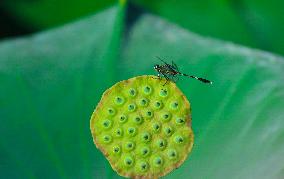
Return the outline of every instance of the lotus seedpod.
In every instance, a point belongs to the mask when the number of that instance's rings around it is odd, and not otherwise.
[[[121,176],[135,178],[157,178],[165,175],[181,165],[185,160],[193,147],[193,132],[191,126],[191,114],[189,102],[183,94],[177,87],[175,83],[169,82],[165,85],[165,79],[158,79],[154,76],[148,76],[140,76],[119,82],[104,92],[104,93],[91,118],[90,125],[93,138],[95,145],[105,156],[114,170]]]

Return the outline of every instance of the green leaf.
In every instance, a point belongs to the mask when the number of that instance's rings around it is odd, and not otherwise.
[[[116,0],[106,0],[102,1],[98,0],[79,0],[81,1],[73,0],[12,0],[14,1],[7,0],[3,0],[2,5],[3,3],[3,9],[13,15],[13,18],[17,19],[21,24],[25,24],[29,25],[25,28],[32,29],[40,29],[54,27],[78,18],[79,17],[83,16],[99,11],[108,7],[111,5],[115,4]]]
[[[229,1],[221,0],[208,0],[204,1],[186,0],[179,0],[178,4],[175,0],[131,0],[135,3],[186,28],[191,31],[199,33],[206,36],[210,36],[262,49],[276,53],[284,54],[283,46],[284,40],[282,33],[284,31],[283,16],[283,1],[275,0],[266,1],[244,0],[233,0]],[[27,30],[35,30],[48,28],[60,25],[88,14],[102,10],[111,5],[115,4],[116,0],[106,0],[102,1],[96,0],[80,0],[82,1],[71,0],[3,0],[2,5],[3,11],[10,15],[18,23]]]
[[[191,155],[181,167],[169,174],[166,178],[283,178],[284,174],[284,123],[283,119],[284,93],[283,74],[284,62],[282,57],[225,42],[199,36],[153,15],[143,13],[125,26],[123,6],[117,5],[104,11],[69,25],[23,38],[10,40],[0,43],[0,172],[1,178],[119,178],[93,143],[89,126],[89,119],[104,90],[112,85],[117,81],[144,74],[154,74],[152,66],[160,61],[154,57],[159,56],[176,62],[183,72],[207,78],[213,81],[213,85],[209,86],[193,79],[181,78],[178,85],[191,101],[193,128],[195,135],[195,143]]]
[[[0,171],[1,175],[10,178],[85,178],[105,176],[109,175],[110,167],[99,151],[95,149],[89,129],[89,118],[103,91],[113,82],[113,71],[106,72],[109,66],[113,65],[113,56],[117,50],[117,46],[120,42],[119,38],[122,27],[123,7],[114,7],[103,12],[74,24],[50,31],[24,38],[7,41],[0,44],[0,79],[1,83],[0,106],[1,123],[0,148],[1,162]]]
[[[233,42],[250,46],[281,54],[284,54],[283,46],[284,40],[281,34],[284,30],[283,17],[283,8],[284,4],[283,1],[274,0],[270,1],[238,0],[227,1],[221,0],[208,0],[204,1],[184,0],[180,0],[178,3],[174,0],[134,0],[138,5],[145,7],[153,12],[170,20],[192,31],[202,34],[202,35],[216,37],[221,39],[233,41]]]

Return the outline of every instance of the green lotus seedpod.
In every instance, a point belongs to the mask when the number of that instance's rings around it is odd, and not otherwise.
[[[185,96],[177,87],[175,83],[169,82],[163,86],[166,80],[151,76],[140,76],[116,83],[114,86],[105,91],[91,118],[90,126],[95,145],[105,156],[114,170],[121,176],[135,178],[157,178],[165,175],[181,165],[187,157],[193,146],[193,133],[191,127],[191,120],[190,105]]]

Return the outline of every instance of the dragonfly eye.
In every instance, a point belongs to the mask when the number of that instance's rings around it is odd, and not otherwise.
[[[159,65],[155,65],[154,68],[156,71],[159,67]]]

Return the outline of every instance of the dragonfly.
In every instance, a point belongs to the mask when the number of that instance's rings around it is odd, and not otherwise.
[[[195,79],[200,81],[201,82],[208,84],[212,84],[213,82],[204,78],[198,77],[191,75],[190,75],[180,72],[178,67],[172,60],[172,63],[170,64],[166,62],[162,59],[160,57],[156,57],[164,64],[158,65],[159,64],[154,65],[154,69],[158,74],[158,79],[160,79],[163,77],[167,80],[163,86],[169,82],[167,81],[171,81],[176,82],[179,80],[179,76],[183,76]]]

